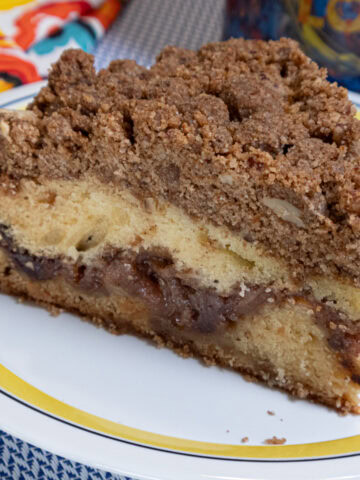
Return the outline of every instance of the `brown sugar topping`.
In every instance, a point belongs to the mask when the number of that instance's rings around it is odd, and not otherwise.
[[[360,258],[360,189],[360,122],[354,118],[355,108],[348,99],[346,90],[326,81],[326,70],[321,70],[302,53],[295,42],[285,39],[272,42],[239,39],[206,45],[196,52],[168,46],[159,56],[156,64],[148,70],[129,60],[116,60],[107,69],[95,72],[92,56],[78,50],[68,50],[52,68],[47,86],[41,90],[30,107],[30,115],[19,120],[10,114],[2,114],[0,162],[1,173],[13,178],[50,176],[69,179],[91,174],[118,187],[126,186],[136,194],[163,198],[183,208],[190,215],[207,219],[217,225],[226,225],[250,241],[259,241],[269,253],[286,260],[299,280],[307,273],[345,274],[359,284]]]

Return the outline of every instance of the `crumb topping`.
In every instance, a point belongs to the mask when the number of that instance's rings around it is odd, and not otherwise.
[[[225,225],[243,235],[246,240],[262,243],[269,253],[285,259],[299,281],[308,272],[344,274],[359,284],[360,250],[360,176],[359,169],[360,147],[360,122],[354,118],[355,108],[348,99],[346,90],[326,81],[326,73],[302,53],[294,41],[285,39],[274,42],[237,39],[206,45],[196,52],[169,46],[160,53],[155,65],[148,70],[129,60],[117,60],[96,74],[92,56],[78,50],[67,50],[52,68],[47,86],[43,88],[22,117],[6,112],[1,113],[0,132],[0,172],[13,178],[50,176],[70,179],[93,173],[116,187],[125,186],[142,197],[163,197],[184,209],[192,216],[205,218],[218,225]]]

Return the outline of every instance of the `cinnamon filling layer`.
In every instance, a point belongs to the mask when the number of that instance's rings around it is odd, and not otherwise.
[[[191,271],[180,271],[175,268],[171,255],[163,249],[139,250],[124,249],[107,247],[90,266],[80,262],[70,263],[61,257],[51,258],[32,255],[29,251],[18,246],[12,237],[9,227],[0,223],[0,246],[12,261],[16,269],[30,278],[37,281],[51,280],[62,277],[76,289],[90,295],[111,295],[119,288],[130,296],[138,298],[149,308],[154,322],[167,322],[173,326],[193,333],[212,334],[230,327],[245,316],[255,314],[266,304],[276,305],[288,300],[304,304],[314,312],[314,319],[327,333],[328,345],[339,354],[344,366],[354,373],[353,358],[360,353],[360,322],[352,321],[342,312],[329,305],[315,300],[310,291],[290,292],[286,290],[276,291],[269,285],[243,284],[235,284],[230,293],[220,294],[214,289],[201,286]],[[352,380],[360,384],[360,376],[357,372],[352,375]]]

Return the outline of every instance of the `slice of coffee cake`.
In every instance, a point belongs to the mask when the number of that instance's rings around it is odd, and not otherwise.
[[[1,142],[0,157],[0,286],[3,291],[76,312],[116,333],[131,331],[184,353],[198,355],[207,361],[239,370],[301,397],[309,397],[347,411],[360,412],[360,169],[360,123],[344,89],[326,82],[326,73],[309,60],[291,40],[272,42],[239,40],[206,45],[197,52],[168,47],[161,53],[155,65],[148,70],[131,61],[117,61],[96,74],[91,55],[69,49],[53,67],[48,82],[25,112],[2,111],[0,115]]]

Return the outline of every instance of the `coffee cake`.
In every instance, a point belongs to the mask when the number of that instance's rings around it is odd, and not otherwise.
[[[302,53],[295,42],[287,39],[271,42],[238,39],[206,45],[197,52],[167,46],[149,70],[129,60],[116,60],[98,74],[94,69],[92,56],[77,50],[68,50],[52,68],[48,82],[25,112],[0,111],[0,287],[3,291],[76,312],[115,333],[134,332],[186,355],[193,354],[210,362],[232,368],[301,397],[308,397],[343,410],[359,412],[360,374],[360,171],[360,125],[346,90],[326,81],[326,73]]]

